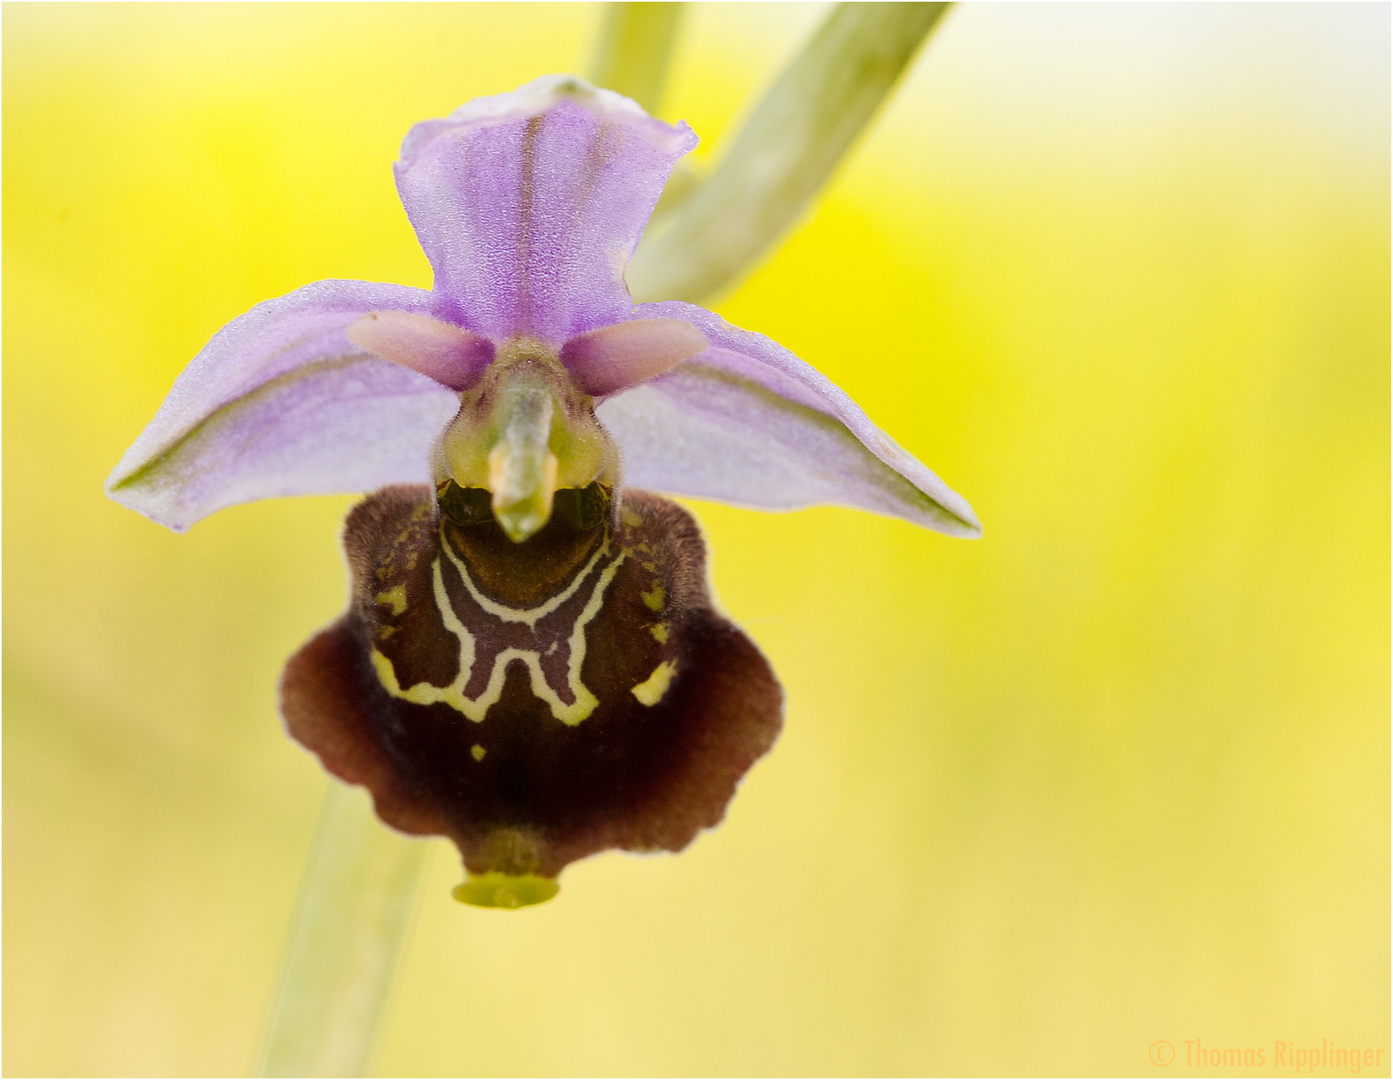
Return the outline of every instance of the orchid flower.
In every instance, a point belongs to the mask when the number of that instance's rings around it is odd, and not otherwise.
[[[375,491],[349,514],[344,539],[353,584],[348,612],[289,660],[280,696],[287,729],[339,779],[368,787],[380,818],[405,833],[451,837],[469,874],[455,894],[467,902],[513,906],[548,898],[567,863],[605,849],[677,851],[721,819],[741,777],[774,742],[782,721],[782,690],[758,648],[712,606],[700,533],[687,511],[638,487],[776,511],[832,502],[899,517],[954,536],[980,533],[969,504],[872,424],[844,392],[781,346],[687,302],[633,303],[623,274],[673,164],[698,141],[688,126],[653,119],[631,100],[568,77],[548,77],[412,128],[394,170],[404,207],[435,273],[433,290],[342,280],[318,282],[257,306],[223,328],[191,363],[108,481],[110,497],[177,531],[228,505],[277,495]]]

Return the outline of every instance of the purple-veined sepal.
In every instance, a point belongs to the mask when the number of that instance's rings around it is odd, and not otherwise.
[[[381,357],[349,339],[348,330],[371,312],[389,310],[427,319],[432,313],[433,296],[419,289],[352,281],[323,281],[258,305],[223,328],[182,372],[157,413],[112,472],[106,487],[110,497],[179,532],[218,508],[275,496],[366,491],[390,484],[429,482],[431,447],[458,408],[458,395],[432,378]]]
[[[640,305],[638,317],[685,321],[703,335],[710,347],[654,378],[606,398],[596,412],[622,449],[628,481],[642,487],[770,510],[787,510],[822,504],[846,505],[908,520],[952,536],[979,536],[982,529],[970,505],[941,479],[877,428],[853,400],[813,367],[764,336],[735,328],[707,310],[680,301]]]
[[[510,93],[472,100],[446,118],[420,122],[408,133],[395,168],[399,194],[435,273],[435,291],[451,320],[498,341],[519,333],[557,346],[578,334],[628,319],[632,304],[623,274],[674,163],[696,146],[697,138],[686,124],[670,125],[649,116],[633,101],[570,76],[545,76]]]

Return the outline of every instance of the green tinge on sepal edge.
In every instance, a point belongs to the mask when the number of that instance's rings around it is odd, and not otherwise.
[[[946,3],[841,3],[760,100],[709,178],[642,241],[626,273],[632,294],[640,301],[676,299],[699,302],[728,288],[772,246],[821,189],[910,62],[919,47],[950,5]]]
[[[376,365],[381,360],[369,354],[358,353],[306,363],[271,379],[252,390],[221,405],[177,436],[128,474],[108,480],[107,495],[115,501],[175,531],[184,533],[193,523],[232,503],[206,500],[187,501],[192,477],[219,469],[246,449],[247,436],[238,432],[247,428],[246,417],[259,408],[274,407],[277,394],[293,391],[324,376],[347,377],[355,367]]]
[[[539,904],[551,899],[560,891],[557,879],[531,874],[513,875],[492,871],[481,875],[469,875],[464,882],[453,890],[453,897],[462,903],[474,906],[513,909]]]
[[[850,503],[868,512],[889,514],[959,538],[979,538],[983,529],[964,502],[951,491],[947,493],[966,509],[965,514],[934,498],[872,452],[848,427],[835,417],[785,398],[742,376],[698,362],[685,364],[681,376],[687,381],[704,383],[717,396],[724,390],[737,390],[751,406],[758,404],[761,422],[783,428],[800,427],[807,433],[818,432],[831,458],[831,447],[836,447],[846,468],[852,469],[863,488],[876,491],[897,503],[896,508],[868,503]],[[625,403],[615,403],[617,408],[636,407],[656,417],[663,414],[662,398],[648,387],[636,387]],[[907,461],[914,459],[887,435],[877,430],[875,437],[884,450]],[[612,425],[617,419],[612,411],[608,418]]]

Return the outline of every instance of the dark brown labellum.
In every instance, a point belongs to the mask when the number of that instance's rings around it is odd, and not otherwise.
[[[771,747],[781,725],[782,693],[767,663],[747,637],[713,609],[705,577],[704,546],[692,518],[674,503],[643,492],[625,491],[617,514],[603,486],[558,491],[549,524],[523,544],[509,541],[488,511],[488,492],[444,483],[434,499],[429,488],[388,488],[353,509],[344,531],[354,596],[347,614],[293,657],[282,680],[282,707],[290,732],[341,779],[369,787],[382,820],[408,833],[449,835],[477,880],[551,879],[573,860],[610,848],[677,851],[720,821],[742,775]]]

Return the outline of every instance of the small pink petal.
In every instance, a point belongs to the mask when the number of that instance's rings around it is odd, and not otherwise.
[[[494,346],[487,338],[443,321],[421,314],[398,311],[379,311],[367,313],[347,328],[346,335],[350,341],[386,359],[422,374],[457,391],[468,390],[494,359]]]
[[[630,320],[584,333],[567,341],[561,350],[560,359],[584,392],[597,397],[607,395],[657,376],[707,348],[707,340],[702,332],[684,320],[669,318]]]

